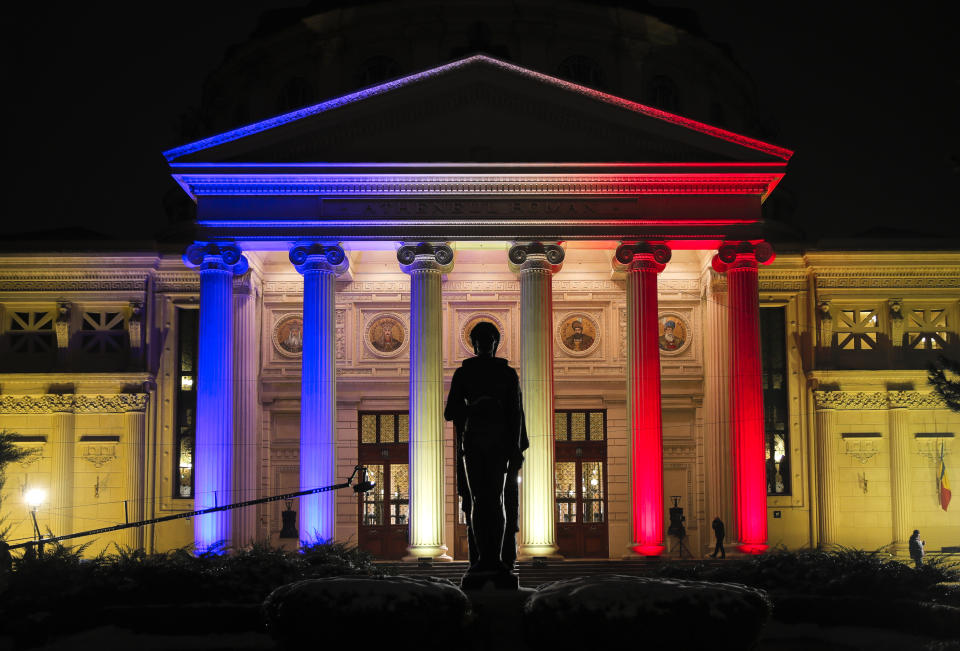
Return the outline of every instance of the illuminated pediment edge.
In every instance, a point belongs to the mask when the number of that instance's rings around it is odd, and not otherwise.
[[[939,395],[931,392],[902,391],[857,392],[839,391],[813,391],[816,409],[891,409],[900,408],[923,409],[941,409],[946,408],[946,404]]]
[[[212,149],[219,147],[313,118],[335,110],[340,117],[346,107],[377,97],[394,94],[405,88],[436,80],[462,78],[463,73],[483,71],[515,80],[525,81],[532,86],[538,85],[567,92],[573,97],[586,98],[609,107],[624,110],[646,120],[677,128],[694,136],[734,145],[753,151],[755,155],[783,161],[788,160],[793,153],[789,150],[686,118],[530,70],[483,55],[476,55],[352,93],[165,151],[164,156],[170,161],[192,157],[197,160],[199,152],[205,152],[208,161]]]
[[[246,173],[245,169],[230,167],[201,172],[194,168],[188,172],[175,172],[174,177],[191,196],[296,195],[344,196],[445,195],[453,196],[466,195],[565,195],[589,193],[599,195],[699,194],[712,193],[766,196],[782,176],[782,171],[769,172],[726,174],[721,170],[692,169],[686,174],[656,173],[655,169],[634,173],[608,174],[567,174],[559,166],[555,173],[535,175],[499,171],[466,175],[412,174],[402,177],[373,173],[356,174],[330,173],[320,169],[304,169],[295,174]],[[419,166],[410,163],[411,172]]]
[[[104,394],[55,394],[33,395],[0,395],[0,413],[11,413],[16,414],[70,412],[77,413],[116,413],[145,411],[147,403],[147,394],[137,393],[108,395]]]

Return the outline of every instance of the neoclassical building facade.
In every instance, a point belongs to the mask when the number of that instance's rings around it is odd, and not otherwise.
[[[924,367],[939,353],[957,354],[960,311],[960,251],[821,250],[771,236],[761,209],[787,171],[792,151],[703,122],[486,55],[473,55],[371,86],[166,151],[171,174],[197,208],[195,239],[176,250],[105,253],[20,252],[0,254],[0,425],[41,454],[8,470],[3,502],[14,541],[31,537],[33,524],[21,497],[32,487],[48,491],[37,521],[57,535],[338,483],[363,464],[377,483],[365,496],[342,490],[99,535],[92,551],[114,542],[153,550],[265,540],[290,545],[322,538],[354,542],[383,558],[466,558],[465,528],[458,504],[452,430],[442,419],[442,404],[454,369],[471,353],[467,334],[480,319],[494,323],[503,335],[499,353],[520,372],[530,446],[521,478],[521,556],[603,557],[703,555],[712,549],[711,519],[727,522],[728,542],[745,552],[836,545],[903,550],[911,530],[920,528],[930,551],[959,544],[960,514],[940,506],[936,470],[942,457],[948,466],[960,420],[930,391]],[[670,508],[683,508],[686,539],[678,539]],[[284,512],[296,512],[296,533],[284,528]]]

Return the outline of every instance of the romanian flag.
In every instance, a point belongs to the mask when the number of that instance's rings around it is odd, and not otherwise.
[[[951,499],[951,492],[948,481],[944,459],[944,446],[941,442],[941,453],[939,461],[938,473],[939,495],[941,508],[946,512]]]

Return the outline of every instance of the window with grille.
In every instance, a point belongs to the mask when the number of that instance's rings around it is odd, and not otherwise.
[[[835,331],[837,348],[841,350],[872,350],[877,348],[880,328],[879,308],[844,308],[837,311]]]
[[[664,75],[656,75],[650,82],[648,89],[648,97],[647,102],[654,107],[670,112],[678,112],[680,109],[680,94],[677,85],[671,78]]]
[[[175,479],[174,498],[192,498],[194,494],[194,456],[195,446],[198,369],[197,365],[199,309],[177,309],[177,351],[175,391],[176,403],[176,433],[174,462],[175,466],[174,473]]]
[[[83,311],[78,337],[78,342],[81,354],[96,355],[114,354],[123,352],[125,346],[127,334],[124,314],[119,311],[88,312]]]
[[[909,348],[917,350],[940,350],[947,346],[948,328],[947,309],[939,308],[919,308],[907,310],[906,321],[907,344]]]
[[[400,73],[400,67],[396,60],[386,56],[378,55],[367,59],[362,63],[356,75],[357,87],[366,87],[375,85],[398,77]]]
[[[765,307],[760,309],[760,335],[764,412],[765,460],[767,495],[791,495],[791,476],[790,472],[791,458],[789,447],[788,376],[786,338],[786,316],[784,307]]]
[[[28,310],[30,311],[10,311],[7,332],[10,353],[33,355],[53,352],[56,348],[56,343],[54,325],[56,312],[44,310],[40,311]]]
[[[557,410],[554,414],[554,435],[556,441],[570,442],[587,441],[602,441],[605,437],[605,420],[606,412],[602,410],[593,411],[573,410]]]
[[[561,78],[586,86],[593,88],[603,88],[603,77],[601,68],[598,62],[591,58],[583,55],[574,55],[566,58],[558,65],[558,74]]]

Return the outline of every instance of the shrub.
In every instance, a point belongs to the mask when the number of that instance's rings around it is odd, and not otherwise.
[[[470,607],[465,594],[450,581],[434,578],[353,576],[303,580],[279,587],[268,596],[263,605],[264,618],[269,632],[284,648],[299,648],[316,643],[317,631],[362,631],[364,646],[373,648],[395,646],[400,638],[414,630],[418,645],[426,648],[447,643],[461,630]]]
[[[525,605],[528,640],[537,648],[572,648],[596,645],[599,632],[607,639],[633,641],[647,648],[678,648],[747,649],[755,644],[772,611],[771,602],[763,591],[741,585],[670,579],[612,575],[575,578],[541,586]]]
[[[26,622],[27,617],[48,617],[66,630],[94,625],[105,607],[142,607],[160,605],[180,606],[193,603],[259,605],[270,592],[281,585],[306,578],[379,574],[370,555],[353,547],[338,543],[312,545],[299,552],[284,551],[262,543],[230,554],[205,553],[196,555],[187,547],[155,554],[120,547],[91,559],[81,558],[89,544],[75,549],[52,542],[47,544],[42,558],[27,554],[16,560],[9,576],[9,589],[0,605],[0,631],[16,632],[17,622]]]

